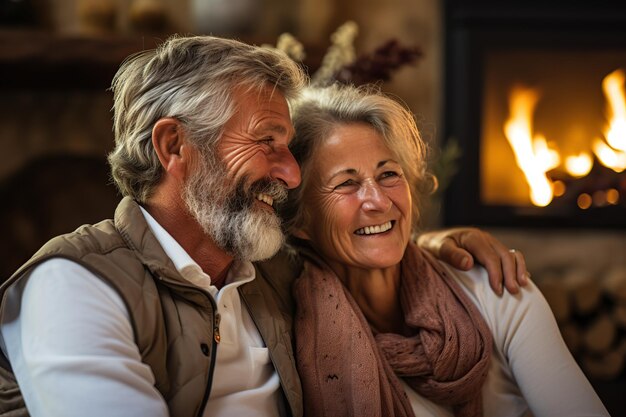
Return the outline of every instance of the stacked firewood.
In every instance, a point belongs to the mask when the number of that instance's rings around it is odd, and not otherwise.
[[[615,266],[600,277],[586,271],[571,271],[563,276],[545,275],[537,284],[551,307],[565,341],[570,350],[584,371],[590,379],[611,380],[626,374],[626,266]]]

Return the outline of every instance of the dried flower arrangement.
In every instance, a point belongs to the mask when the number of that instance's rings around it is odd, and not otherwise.
[[[311,76],[311,82],[315,85],[324,85],[336,82],[360,85],[390,80],[393,72],[403,66],[415,63],[422,55],[422,51],[416,46],[407,47],[402,45],[395,39],[389,40],[372,52],[357,56],[354,46],[354,41],[358,33],[358,25],[352,21],[348,21],[339,27],[330,37],[331,43],[322,59],[320,67]],[[305,57],[305,51],[303,45],[292,35],[287,32],[279,36],[275,49],[281,50],[297,62],[302,63]]]

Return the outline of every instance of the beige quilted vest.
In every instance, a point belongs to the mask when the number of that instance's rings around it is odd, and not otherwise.
[[[38,264],[52,257],[62,257],[80,263],[114,288],[122,297],[130,314],[136,341],[144,363],[150,366],[154,374],[157,388],[163,396],[173,417],[189,417],[200,416],[209,396],[217,341],[213,299],[210,295],[182,278],[148,227],[138,205],[127,197],[120,202],[113,220],[106,220],[95,225],[83,226],[72,233],[54,238],[40,249],[34,256],[0,287],[0,296],[3,303],[6,289]],[[270,356],[280,378],[285,401],[280,406],[283,415],[302,416],[301,386],[294,363],[290,331],[293,307],[290,295],[290,283],[294,273],[285,267],[284,261],[278,260],[257,267],[257,278],[239,288],[242,298],[270,351]],[[28,416],[14,376],[3,357],[0,361],[0,416]],[[265,279],[270,273],[273,280]]]

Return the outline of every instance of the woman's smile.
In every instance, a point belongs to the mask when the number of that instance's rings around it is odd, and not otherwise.
[[[389,221],[382,224],[378,225],[367,226],[357,229],[354,233],[358,235],[378,235],[387,232],[392,229],[393,225],[394,225],[395,221]]]

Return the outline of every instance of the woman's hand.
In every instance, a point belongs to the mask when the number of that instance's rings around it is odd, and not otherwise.
[[[458,269],[469,270],[474,266],[474,259],[485,267],[489,276],[490,286],[500,296],[503,290],[503,283],[509,292],[515,295],[519,290],[519,286],[527,285],[530,275],[526,268],[524,257],[522,253],[513,249],[509,249],[492,235],[476,228],[466,227],[462,228],[455,228],[423,233],[418,237],[418,245],[428,251],[441,260],[448,263]]]

